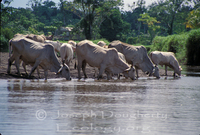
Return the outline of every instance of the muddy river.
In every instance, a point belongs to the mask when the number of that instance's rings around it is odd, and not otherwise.
[[[143,134],[156,135],[200,135],[200,77],[192,76],[183,76],[180,78],[166,77],[162,76],[159,80],[152,78],[142,77],[134,81],[122,79],[120,80],[102,80],[98,81],[93,79],[80,80],[74,79],[71,81],[67,81],[62,78],[54,79],[50,79],[45,82],[43,79],[39,80],[14,79],[0,80],[0,133],[3,135],[104,135],[102,134],[111,135],[139,135]]]

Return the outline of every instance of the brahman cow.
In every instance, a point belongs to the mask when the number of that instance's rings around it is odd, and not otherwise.
[[[70,63],[73,58],[73,54],[75,54],[73,52],[72,45],[67,43],[63,43],[60,48],[60,55],[63,63],[66,63],[69,67],[70,65]]]
[[[50,44],[46,44],[34,41],[30,39],[19,36],[17,36],[9,41],[10,45],[13,49],[13,53],[11,57],[8,60],[8,67],[7,71],[8,75],[10,73],[10,69],[13,61],[15,61],[16,68],[19,76],[20,74],[19,68],[20,60],[20,59],[27,64],[33,65],[33,66],[29,75],[29,78],[31,75],[38,66],[39,66],[44,69],[45,80],[47,80],[48,70],[52,71],[50,72],[62,73],[60,74],[68,80],[72,79],[70,77],[69,67],[67,65],[63,64],[63,67],[59,62],[57,57],[55,54],[54,47]]]
[[[47,38],[43,35],[39,35],[29,34],[25,37],[31,39],[38,42],[44,43],[44,42],[46,39]]]
[[[91,67],[95,67],[99,68],[99,72],[98,79],[100,79],[101,78],[104,71],[106,71],[108,81],[110,79],[110,75],[115,74],[121,73],[123,72],[125,76],[125,77],[129,77],[134,80],[135,78],[134,68],[132,67],[131,67],[122,60],[119,57],[117,50],[113,48],[107,49],[101,47],[97,45],[92,42],[87,40],[82,40],[84,41],[79,42],[76,47],[76,51],[78,60],[78,76],[79,80],[81,78],[80,71],[81,66],[84,74],[85,78],[87,78],[86,71],[85,73],[85,69],[87,62]]]
[[[144,72],[149,73],[149,76],[153,75],[158,78],[160,78],[159,74],[159,70],[157,66],[154,66],[150,59],[149,58],[147,54],[147,51],[145,47],[143,46],[133,46],[122,42],[118,40],[117,41],[113,41],[109,44],[108,48],[115,48],[125,56],[127,62],[133,66],[137,67],[136,68],[136,73],[138,78],[138,69],[140,69]]]
[[[60,50],[62,43],[58,41],[46,40],[45,39],[44,43],[49,43],[53,45],[56,52],[59,53],[60,51]]]
[[[14,35],[14,37],[20,37],[18,36],[28,38],[38,42],[44,43],[45,39],[46,41],[46,36],[45,35],[41,35],[29,34],[25,35],[17,33],[17,34]]]
[[[181,73],[182,69],[177,60],[174,53],[172,52],[164,52],[158,51],[154,51],[150,53],[150,57],[154,64],[158,65],[158,64],[162,66],[165,65],[165,75],[167,75],[167,66],[168,66],[174,70],[174,77],[176,73],[180,76],[181,76]]]
[[[107,44],[103,41],[100,41],[96,44],[102,47],[103,47]]]

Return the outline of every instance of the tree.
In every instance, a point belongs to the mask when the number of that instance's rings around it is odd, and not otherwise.
[[[147,12],[151,15],[149,16],[156,17],[160,21],[162,25],[161,29],[165,31],[168,35],[172,35],[174,32],[173,33],[174,28],[174,24],[178,18],[179,13],[182,12],[182,9],[188,6],[189,7],[190,5],[186,3],[192,1],[190,0],[164,0],[166,1],[161,0],[157,3],[154,3],[148,7],[151,9]]]
[[[123,39],[123,34],[125,33],[129,33],[130,28],[130,24],[129,24],[126,22],[122,20],[120,11],[117,9],[116,8],[113,12],[113,14],[102,23],[100,27],[100,33],[102,37],[107,39],[107,40],[111,41],[119,39],[120,40],[124,41],[127,39]]]
[[[104,8],[106,4],[110,5],[111,10],[112,8],[121,4],[121,0],[108,0],[110,1],[104,0],[99,0],[101,1],[95,0],[74,0],[74,4],[75,8],[80,10],[83,14],[80,24],[81,28],[83,28],[84,34],[86,37],[86,39],[92,39],[93,27],[96,18],[97,19],[99,16],[101,11],[102,14],[104,12]]]
[[[154,24],[159,23],[161,22],[157,21],[156,17],[150,17],[148,13],[144,13],[146,14],[141,14],[139,15],[143,18],[139,18],[138,21],[141,21],[148,25],[148,34],[149,32],[151,39],[151,43],[156,34],[155,31],[158,29],[160,29],[160,26]]]
[[[187,19],[185,20],[187,20],[186,24],[186,28],[190,28],[195,29],[200,28],[200,7],[195,10],[192,10],[189,14]]]

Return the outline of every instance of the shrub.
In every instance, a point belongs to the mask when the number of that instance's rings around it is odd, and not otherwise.
[[[1,52],[5,52],[8,51],[8,43],[9,41],[14,35],[11,29],[7,28],[5,28],[1,30],[0,41],[1,44],[0,49]]]
[[[7,52],[8,50],[8,39],[7,39],[2,35],[0,35],[0,52]]]
[[[190,65],[194,65],[199,66],[200,64],[200,29],[195,29],[197,30],[191,30],[191,33],[190,31],[186,46],[187,50],[187,64]]]
[[[131,44],[136,44],[137,42],[137,37],[128,37],[126,41],[126,43]]]

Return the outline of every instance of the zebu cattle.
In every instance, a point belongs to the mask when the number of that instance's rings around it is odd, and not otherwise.
[[[47,80],[48,70],[52,71],[50,72],[62,73],[60,74],[68,80],[70,80],[71,79],[69,69],[67,65],[63,65],[63,67],[59,62],[57,57],[55,54],[54,47],[50,44],[46,44],[34,41],[30,39],[19,36],[17,36],[9,41],[10,45],[13,49],[13,53],[11,57],[8,60],[8,66],[7,73],[10,73],[10,69],[13,61],[15,61],[16,68],[19,76],[20,74],[21,76],[19,69],[20,59],[27,64],[33,65],[33,66],[29,75],[29,78],[31,75],[38,66],[39,66],[44,69],[45,80]]]
[[[121,73],[123,72],[126,77],[129,77],[134,80],[135,78],[134,69],[135,68],[131,67],[122,60],[119,57],[117,50],[113,48],[109,49],[106,49],[94,44],[93,42],[86,40],[79,42],[76,47],[77,56],[78,60],[78,76],[79,80],[81,78],[80,71],[81,66],[85,77],[86,78],[87,78],[86,71],[85,73],[85,68],[87,63],[92,67],[96,67],[100,70],[99,71],[98,79],[102,77],[103,72],[106,71],[107,77],[107,79],[110,79],[110,75],[115,74]]]
[[[150,57],[154,64],[158,65],[158,64],[162,66],[165,65],[165,75],[167,75],[167,66],[168,66],[174,70],[174,77],[176,73],[180,76],[181,76],[181,72],[182,70],[181,66],[179,66],[178,60],[176,58],[174,53],[172,52],[164,52],[158,51],[154,51],[150,53]]]
[[[138,77],[138,71],[137,69],[141,69],[144,72],[149,73],[150,76],[153,75],[158,78],[160,78],[159,74],[159,70],[157,66],[153,66],[153,64],[149,58],[147,54],[147,51],[145,47],[143,46],[134,46],[124,43],[120,41],[114,41],[109,44],[108,48],[115,48],[125,56],[127,62],[133,66],[137,67],[136,68],[137,77]]]

